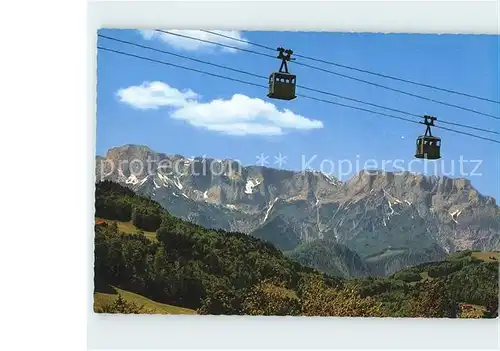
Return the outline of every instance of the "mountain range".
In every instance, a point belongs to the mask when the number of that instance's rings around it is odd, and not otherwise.
[[[147,196],[160,204],[173,215],[208,228],[215,228],[245,233],[270,242],[289,256],[302,263],[326,272],[344,276],[389,275],[401,269],[427,262],[441,260],[449,253],[464,249],[493,250],[500,248],[500,209],[493,198],[480,194],[467,179],[429,176],[407,172],[361,171],[344,183],[334,177],[317,171],[289,171],[257,166],[244,166],[233,160],[218,160],[207,158],[193,158],[156,152],[143,145],[125,145],[108,150],[106,156],[96,156],[96,180],[110,180],[126,186],[138,194]]]

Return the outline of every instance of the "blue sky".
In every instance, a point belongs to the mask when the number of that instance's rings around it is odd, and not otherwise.
[[[469,178],[481,193],[500,199],[500,145],[434,128],[433,134],[442,137],[442,159],[438,161],[414,160],[415,138],[425,131],[422,126],[333,105],[301,98],[290,101],[267,99],[265,89],[246,85],[116,54],[100,51],[97,60],[97,154],[104,155],[109,148],[127,144],[144,144],[159,152],[196,156],[238,159],[244,164],[256,164],[258,155],[265,154],[270,167],[300,170],[304,164],[336,176],[346,181],[358,167],[393,169],[396,161],[397,168],[430,174]],[[370,34],[291,32],[232,32],[228,34],[272,47],[282,46],[293,49],[296,53],[488,98],[499,101],[499,36],[460,35]],[[430,114],[445,120],[500,131],[500,121],[299,66],[290,63],[290,71],[297,75],[297,84],[421,115]],[[279,68],[280,61],[239,51],[222,50],[187,39],[132,30],[100,30],[101,34],[196,58],[266,76]],[[499,105],[304,60],[297,58],[302,62],[428,97],[499,116]],[[265,85],[266,81],[202,64],[99,38],[98,45]],[[308,91],[298,89],[299,93],[415,119],[411,117]],[[195,31],[187,33],[216,41],[222,38]],[[274,164],[279,153],[286,157],[284,164]],[[496,135],[467,131],[495,139]],[[231,45],[245,45],[232,41],[223,41]],[[254,50],[272,53],[255,47],[247,47]]]

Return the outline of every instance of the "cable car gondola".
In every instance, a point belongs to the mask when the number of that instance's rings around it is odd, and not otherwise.
[[[426,115],[424,118],[424,122],[420,122],[427,126],[426,130],[424,135],[419,136],[416,141],[416,152],[415,156],[416,158],[433,160],[440,159],[440,153],[441,139],[432,135],[430,126],[434,126],[434,122],[436,119],[436,117]]]
[[[284,100],[292,100],[296,98],[295,92],[296,84],[296,75],[290,74],[288,70],[287,61],[294,60],[290,57],[294,51],[282,48],[278,48],[279,55],[276,57],[282,60],[279,72],[273,72],[269,77],[269,93],[266,95],[270,98]]]

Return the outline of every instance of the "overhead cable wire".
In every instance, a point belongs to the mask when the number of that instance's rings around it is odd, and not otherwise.
[[[268,80],[268,77],[237,69],[222,65],[217,64],[207,61],[202,60],[156,48],[136,43],[129,41],[107,36],[106,35],[98,34],[99,37],[117,42],[142,48],[161,53],[170,55],[200,63],[239,73],[265,80]],[[413,113],[368,102],[317,89],[299,85],[297,85],[298,88],[336,97],[339,98],[348,100],[367,105],[400,113],[419,118],[423,118],[423,116]],[[472,129],[488,133],[500,135],[500,132],[462,124],[441,120],[440,121],[441,123],[451,125]]]
[[[224,44],[212,41],[194,37],[178,33],[176,33],[159,29],[155,29],[155,31],[170,35],[179,37],[187,39],[195,40],[209,44],[216,45],[230,49],[242,51],[271,58],[276,58],[276,56],[274,55],[267,54],[252,50]]]
[[[456,108],[487,117],[500,120],[500,117],[496,116],[472,109],[462,106],[441,101],[404,91],[399,89],[393,88],[380,84],[344,74],[319,67],[300,62],[294,61],[294,64],[338,76],[367,84],[413,97],[432,102],[450,107]],[[220,46],[223,47],[255,54],[262,56],[276,59],[276,56],[271,55],[256,51],[229,45],[208,40],[194,37],[178,33],[171,32],[159,29],[156,29],[156,31],[166,34],[180,37]]]
[[[98,49],[144,60],[165,65],[199,73],[223,79],[242,83],[243,84],[254,86],[267,89],[267,86],[263,85],[217,74],[196,69],[171,63],[142,56],[137,55],[114,49],[98,46]],[[421,124],[423,123],[401,117],[387,114],[350,105],[343,104],[310,96],[300,94],[299,97],[310,99],[335,105],[349,108],[387,117],[401,120],[417,124]],[[491,142],[500,144],[500,141],[452,129],[444,127],[436,126],[434,127],[439,128],[452,132],[469,136]]]
[[[250,85],[267,89],[267,86],[238,79],[191,68],[166,62],[128,53],[121,51],[103,47],[97,47],[99,49],[116,53],[149,61],[183,69],[228,80],[239,82],[243,84]],[[328,100],[318,98],[301,94],[297,94],[298,97],[306,98],[335,105],[358,110],[392,118],[418,124],[423,124],[419,122],[401,117],[387,114],[371,110],[349,105],[339,103]],[[465,135],[496,143],[500,143],[500,141],[476,135],[439,126],[434,127]]]
[[[171,63],[154,59],[133,54],[124,52],[119,50],[112,49],[104,47],[98,46],[98,49],[116,53],[123,55],[145,60],[170,66],[187,70],[208,75],[219,78],[239,82],[245,84],[254,86],[267,88],[266,86],[255,83],[240,80],[236,78],[228,77],[209,72],[204,71],[192,68]]]
[[[422,83],[402,78],[380,73],[335,62],[313,57],[298,54],[294,52],[294,56],[305,59],[335,66],[368,74],[377,76],[410,84],[424,87],[471,98],[493,103],[500,104],[500,101],[494,100],[471,94],[465,93],[450,89],[438,87],[438,86]],[[276,52],[276,49],[268,46],[253,42],[232,37],[228,35],[207,30],[199,30],[202,32],[221,37],[244,43]]]

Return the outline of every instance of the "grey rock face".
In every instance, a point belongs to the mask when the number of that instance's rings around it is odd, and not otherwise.
[[[443,177],[429,177],[408,172],[399,173],[362,171],[344,183],[335,178],[319,172],[295,172],[256,166],[243,166],[234,161],[197,158],[191,159],[178,155],[169,155],[156,152],[146,146],[127,145],[109,150],[106,156],[96,158],[96,179],[116,181],[158,202],[174,215],[207,227],[247,233],[269,241],[284,251],[293,250],[300,245],[322,239],[344,245],[362,258],[377,275],[390,274],[396,270],[417,264],[442,258],[447,253],[462,249],[475,249],[488,250],[500,248],[500,210],[493,198],[481,195],[468,180]]]

